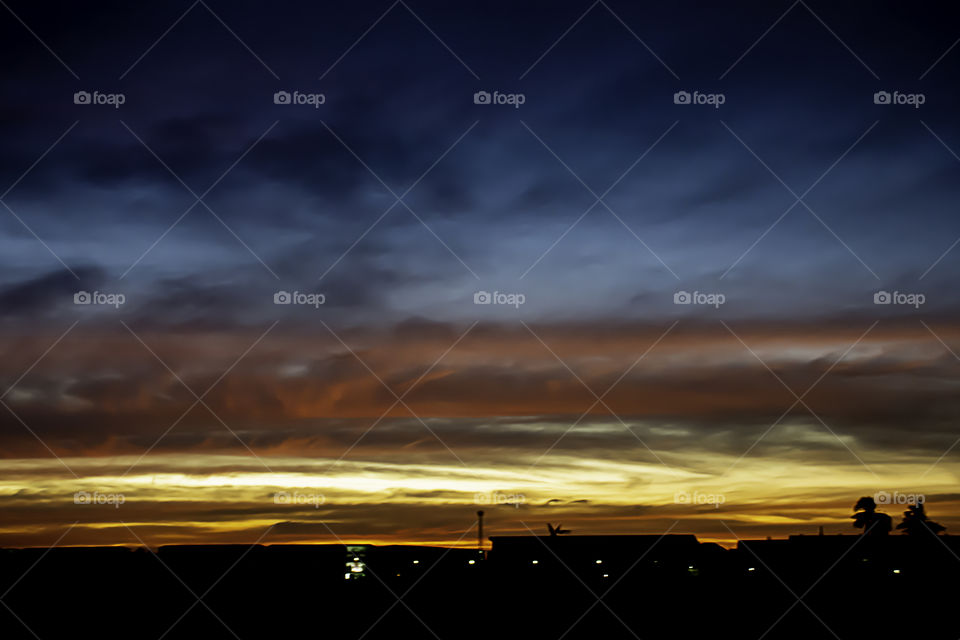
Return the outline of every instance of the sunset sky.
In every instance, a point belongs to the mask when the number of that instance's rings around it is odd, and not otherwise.
[[[925,496],[929,517],[960,533],[960,301],[955,288],[960,264],[960,91],[960,11],[937,5],[744,2],[736,11],[709,3],[543,2],[370,2],[330,8],[283,1],[263,6],[222,2],[57,4],[3,0],[0,16],[0,546],[255,542],[476,543],[476,509],[486,510],[488,534],[544,532],[549,521],[581,533],[692,533],[710,542],[799,533],[855,533],[848,515],[861,495]],[[276,293],[323,294],[323,304],[275,304]],[[522,104],[484,104],[478,92],[522,97]],[[507,294],[516,304],[475,304],[480,292]],[[278,93],[322,97],[322,104],[284,104]],[[75,304],[77,292],[100,293],[94,304]],[[678,91],[717,102],[684,105]],[[906,504],[886,504],[896,522]]]

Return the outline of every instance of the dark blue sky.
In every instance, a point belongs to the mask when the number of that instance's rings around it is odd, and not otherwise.
[[[273,4],[268,16],[254,6],[195,6],[161,38],[190,4],[132,8],[123,4],[46,8],[12,4],[12,8],[64,64],[8,13],[3,23],[3,185],[10,185],[76,121],[76,125],[4,198],[22,222],[6,211],[2,224],[3,285],[8,291],[36,279],[53,287],[63,279],[62,259],[88,287],[128,291],[129,307],[174,320],[207,316],[202,300],[224,296],[247,308],[230,317],[235,323],[261,317],[250,291],[313,287],[328,294],[328,312],[363,322],[419,316],[461,320],[474,314],[468,298],[478,289],[525,292],[528,318],[673,315],[672,291],[724,291],[729,315],[841,315],[871,302],[867,294],[882,287],[927,292],[928,309],[945,310],[958,258],[953,252],[917,281],[960,235],[955,209],[960,163],[947,148],[960,145],[956,121],[958,56],[945,53],[955,39],[957,16],[945,9],[909,10],[894,3],[841,9],[829,6],[744,4],[729,8],[631,6],[569,3],[501,3],[396,5],[358,41],[390,4],[334,8]],[[472,94],[480,90],[525,94],[524,105],[475,105]],[[72,104],[77,90],[124,94],[121,107]],[[924,105],[875,105],[872,94],[881,90],[924,94]],[[273,104],[277,90],[325,94],[320,107]],[[680,91],[724,94],[722,106],[673,104]],[[226,173],[198,205],[153,246],[196,199]],[[430,167],[402,203],[374,223]],[[807,197],[771,227],[815,181]],[[615,181],[607,196],[575,223]]]
[[[69,493],[107,479],[131,495],[129,523],[169,540],[257,538],[264,522],[308,523],[336,517],[353,539],[398,535],[449,543],[476,491],[526,492],[532,505],[579,504],[569,517],[609,531],[685,518],[685,530],[727,540],[713,519],[676,511],[675,492],[702,489],[727,495],[726,509],[754,534],[780,534],[846,514],[849,495],[917,487],[958,507],[956,453],[960,202],[960,11],[947,4],[784,2],[705,3],[551,2],[278,2],[68,3],[0,1],[0,381],[0,503],[12,524],[0,532],[0,544],[38,540],[74,517],[58,510]],[[330,511],[291,514],[262,501],[270,490],[323,489]],[[444,506],[419,534],[386,532],[377,514],[387,503],[413,531],[427,509]],[[116,513],[78,527],[88,541],[113,541]],[[323,304],[284,304],[284,293],[323,297]]]

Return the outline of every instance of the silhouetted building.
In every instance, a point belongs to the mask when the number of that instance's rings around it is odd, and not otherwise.
[[[608,578],[620,576],[629,571],[641,572],[645,569],[685,573],[698,573],[701,547],[694,535],[591,535],[539,536],[528,535],[524,536],[491,536],[490,565],[497,570],[511,570],[529,572],[543,572],[560,567],[567,570],[595,577]]]

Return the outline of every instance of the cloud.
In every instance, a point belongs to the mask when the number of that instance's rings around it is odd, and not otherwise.
[[[4,516],[0,544],[49,542],[71,508],[70,475],[51,452],[89,479],[92,466],[131,491],[130,522],[151,541],[252,541],[274,522],[278,541],[315,541],[328,520],[355,539],[455,541],[476,511],[468,496],[530,480],[530,503],[517,510],[532,522],[559,512],[579,530],[656,529],[681,516],[688,530],[723,536],[714,513],[670,503],[676,478],[734,492],[749,485],[731,516],[738,532],[778,534],[817,524],[819,512],[846,518],[849,499],[877,481],[856,457],[887,479],[921,475],[955,440],[958,331],[955,287],[957,220],[955,55],[940,58],[955,40],[956,9],[945,5],[911,13],[881,2],[867,15],[839,7],[781,12],[761,4],[734,14],[714,6],[598,5],[579,21],[581,9],[424,3],[413,17],[399,6],[366,32],[382,11],[356,6],[321,18],[305,3],[266,14],[244,6],[216,7],[225,25],[200,7],[186,15],[163,5],[85,7],[60,2],[52,8],[18,7],[18,13],[80,77],[75,79],[17,20],[0,23],[1,89],[0,194],[13,213],[0,210],[0,382],[0,459]],[[310,475],[353,484],[330,510],[284,510],[266,500],[270,482],[305,482]],[[129,540],[111,512],[84,511],[79,543]],[[872,104],[875,90],[898,89],[927,95],[923,112]],[[128,302],[118,310],[70,303],[77,289],[124,292]],[[72,104],[75,90],[124,91],[121,110]],[[472,304],[479,290],[522,293],[528,301],[518,309]],[[677,90],[725,93],[723,109],[673,104]],[[322,109],[272,103],[280,89],[325,93]],[[525,93],[522,109],[472,103],[477,90]],[[872,304],[880,289],[925,294],[922,308]],[[723,293],[721,308],[673,304],[678,290]],[[323,293],[322,307],[273,304],[278,290]],[[175,497],[138,485],[121,474],[137,462]],[[948,496],[940,466],[926,489]],[[263,461],[292,475],[262,479]],[[497,530],[524,532],[515,512]],[[785,503],[768,488],[796,487]],[[156,47],[157,25],[174,25]],[[463,465],[483,468],[465,479]]]
[[[824,455],[837,448],[829,429],[866,450],[932,452],[946,449],[959,411],[950,383],[957,363],[931,333],[906,323],[878,327],[847,354],[865,328],[838,324],[829,330],[784,332],[780,325],[739,325],[735,330],[762,363],[727,330],[705,326],[676,329],[637,363],[664,330],[659,327],[612,325],[608,327],[534,326],[529,331],[502,325],[480,324],[447,352],[465,328],[420,321],[385,330],[358,328],[335,334],[276,330],[257,342],[265,327],[225,335],[205,330],[172,332],[134,328],[149,350],[121,326],[112,331],[76,329],[34,366],[5,399],[11,408],[61,455],[114,447],[119,453],[141,450],[172,424],[177,425],[158,450],[238,451],[244,448],[219,421],[242,433],[248,445],[267,454],[302,449],[335,456],[381,418],[377,428],[365,436],[360,451],[376,455],[394,450],[443,453],[444,444],[480,457],[491,451],[541,451],[573,424],[560,449],[616,450],[636,442],[632,429],[658,450],[709,448],[731,453],[743,450],[773,423],[822,432],[823,440],[799,438],[792,446]],[[11,384],[56,337],[35,335],[7,357],[6,378]],[[0,416],[0,436],[8,456],[42,448],[10,413]],[[948,343],[958,340],[955,327],[937,325],[937,334]],[[800,406],[785,385],[799,395],[817,383]],[[419,419],[426,421],[442,440],[434,439]],[[194,406],[194,394],[206,393],[202,405]]]
[[[0,288],[0,316],[8,320],[21,319],[26,316],[36,319],[49,316],[73,302],[73,294],[85,287],[95,289],[106,279],[106,274],[98,267],[76,267],[73,274],[63,268],[21,281],[8,283],[4,288]]]

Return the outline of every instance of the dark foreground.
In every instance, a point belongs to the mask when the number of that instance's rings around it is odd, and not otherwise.
[[[155,554],[144,549],[101,548],[0,550],[0,618],[0,639],[62,638],[288,638],[538,638],[922,638],[960,638],[960,560],[956,538],[944,537],[919,542],[897,537],[873,542],[852,536],[796,537],[788,541],[751,541],[730,552],[688,536],[531,537],[495,538],[492,552],[420,547],[269,546],[163,547]]]

